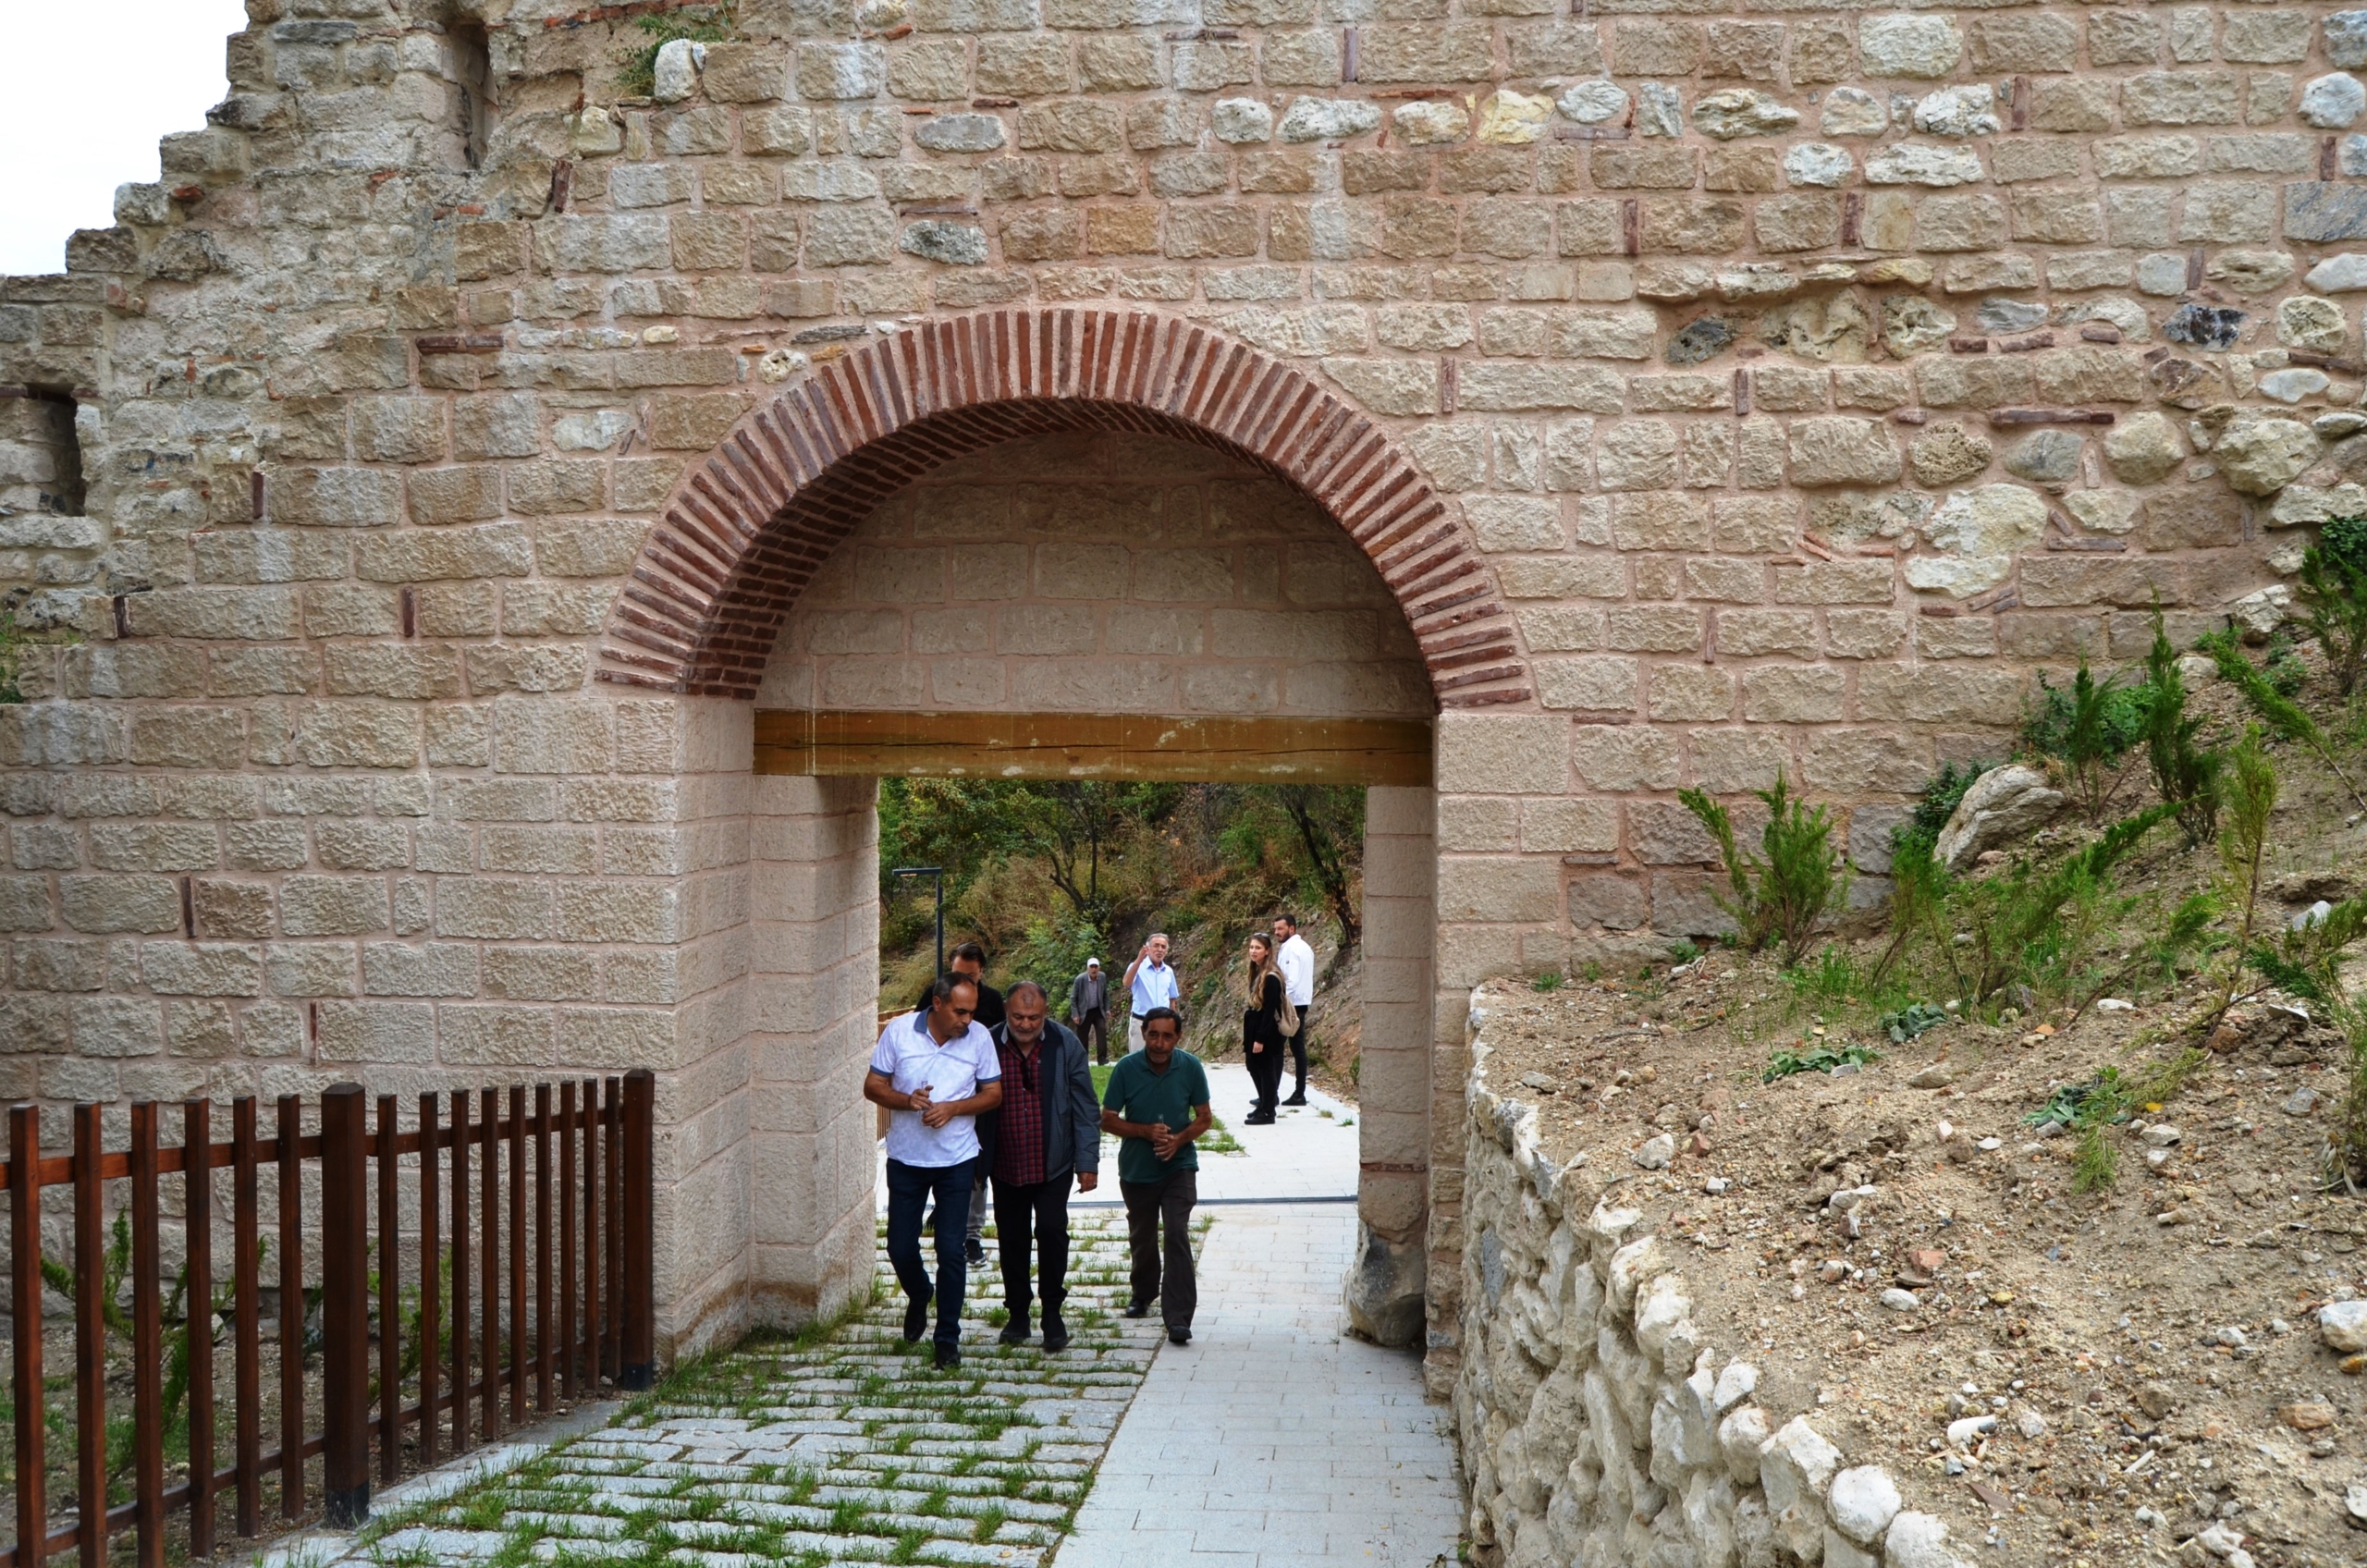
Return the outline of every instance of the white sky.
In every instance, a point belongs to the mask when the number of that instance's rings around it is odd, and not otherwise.
[[[0,162],[0,276],[61,272],[65,239],[74,229],[111,226],[114,190],[118,183],[158,179],[157,142],[164,134],[204,129],[204,112],[226,97],[225,39],[246,25],[243,0],[0,0],[0,15],[15,62],[0,101],[0,144],[10,151]]]

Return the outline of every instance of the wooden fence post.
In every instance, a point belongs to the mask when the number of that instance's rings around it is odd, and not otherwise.
[[[367,1182],[363,1091],[358,1084],[333,1084],[322,1096],[322,1218],[324,1305],[324,1504],[326,1522],[333,1527],[356,1527],[367,1518],[369,1497],[367,1262]]]
[[[78,1288],[75,1300],[77,1358],[77,1456],[80,1562],[83,1568],[104,1568],[107,1561],[104,1325],[101,1292]],[[102,1107],[92,1102],[75,1106],[75,1266],[78,1280],[102,1279],[104,1244],[102,1173],[104,1152]]]
[[[195,1097],[183,1102],[183,1184],[186,1288],[183,1307],[188,1347],[186,1430],[189,1458],[190,1554],[210,1558],[214,1552],[215,1523],[215,1476],[214,1289],[211,1243],[213,1180],[210,1101]]]
[[[643,1067],[626,1074],[623,1140],[623,1299],[619,1387],[629,1390],[645,1390],[654,1384],[654,1072]]]
[[[20,1547],[16,1560],[26,1568],[38,1568],[46,1540],[45,1449],[43,1350],[43,1333],[40,1191],[40,1127],[38,1108],[27,1103],[11,1107],[9,1121],[12,1316],[17,1523]]]
[[[165,1568],[163,1427],[164,1424],[158,1107],[152,1101],[135,1101],[130,1108],[130,1148],[129,1154],[131,1220],[130,1287],[132,1299],[134,1387],[133,1486],[136,1509],[136,1562],[142,1568]]]

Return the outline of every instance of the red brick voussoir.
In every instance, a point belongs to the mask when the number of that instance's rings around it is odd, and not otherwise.
[[[1222,451],[1290,482],[1322,507],[1371,557],[1414,630],[1441,706],[1525,703],[1533,690],[1527,659],[1487,565],[1459,519],[1380,426],[1306,375],[1256,349],[1200,325],[1151,312],[1061,308],[989,312],[921,324],[828,361],[746,418],[678,486],[610,609],[598,679],[690,694],[753,698],[783,619],[831,550],[878,504],[935,466],[1013,437],[1088,429],[1156,433]]]

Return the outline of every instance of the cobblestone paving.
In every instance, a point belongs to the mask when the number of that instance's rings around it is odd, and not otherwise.
[[[482,1484],[385,1518],[338,1562],[394,1568],[437,1563],[666,1563],[695,1568],[824,1563],[1041,1564],[1068,1528],[1159,1340],[1156,1320],[1124,1320],[1125,1241],[1121,1215],[1075,1214],[1067,1313],[1073,1342],[1060,1355],[1000,1345],[1000,1275],[973,1269],[961,1369],[938,1373],[928,1365],[928,1342],[906,1347],[899,1338],[902,1305],[882,1256],[880,1303],[829,1333],[748,1345],[698,1365],[611,1423]]]

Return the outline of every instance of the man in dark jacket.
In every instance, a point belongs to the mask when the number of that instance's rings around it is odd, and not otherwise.
[[[1095,1062],[1106,1064],[1108,1038],[1106,1020],[1108,984],[1098,958],[1087,960],[1086,968],[1073,979],[1069,1011],[1069,1026],[1077,1034],[1081,1041],[1091,1047]]]
[[[1009,1319],[1000,1337],[1004,1344],[1020,1345],[1030,1338],[1030,1250],[1037,1252],[1044,1350],[1056,1354],[1070,1342],[1061,1314],[1070,1243],[1068,1205],[1073,1177],[1077,1189],[1091,1193],[1098,1185],[1100,1136],[1100,1111],[1084,1047],[1069,1030],[1048,1018],[1048,997],[1040,986],[1022,980],[1005,996],[1006,1022],[990,1032],[1006,1070],[1001,1110],[979,1121],[985,1168],[990,1171]]]

